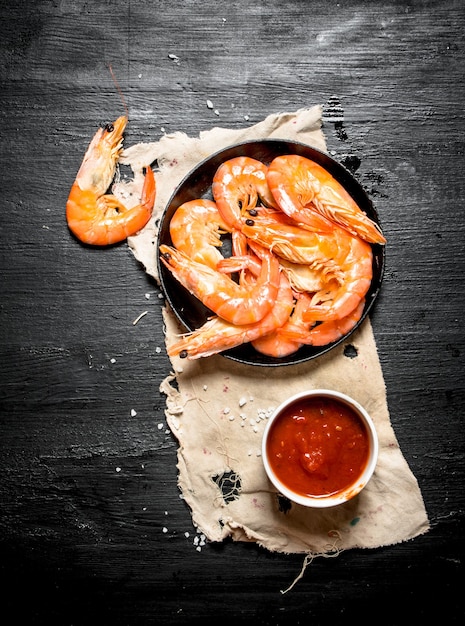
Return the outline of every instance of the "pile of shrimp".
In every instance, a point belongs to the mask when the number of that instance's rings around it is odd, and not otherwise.
[[[386,241],[377,224],[362,211],[342,186],[322,167],[308,158],[291,154],[276,157],[268,166],[253,158],[242,156],[226,161],[219,166],[212,180],[212,200],[199,199],[186,202],[176,210],[170,222],[171,245],[160,244],[160,261],[184,287],[212,311],[212,316],[199,328],[182,336],[168,348],[168,355],[191,359],[210,356],[248,342],[261,354],[279,358],[291,355],[304,345],[325,346],[347,334],[361,318],[372,277],[372,244],[382,244]],[[222,236],[228,233],[232,242],[232,255],[225,258],[221,252]]]

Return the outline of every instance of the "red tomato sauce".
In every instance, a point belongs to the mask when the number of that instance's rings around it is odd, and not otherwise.
[[[339,492],[356,481],[365,468],[368,460],[369,447],[367,430],[357,414],[346,404],[332,398],[316,397],[301,400],[287,407],[271,426],[267,443],[269,462],[276,475],[287,488],[301,495],[323,496]]]

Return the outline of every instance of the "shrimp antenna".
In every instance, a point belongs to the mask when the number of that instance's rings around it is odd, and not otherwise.
[[[127,117],[129,117],[129,112],[127,104],[125,99],[124,94],[117,80],[112,68],[111,64],[108,65],[114,84],[121,98],[126,114]]]

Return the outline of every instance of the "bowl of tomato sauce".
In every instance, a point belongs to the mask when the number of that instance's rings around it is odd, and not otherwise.
[[[326,389],[316,389],[302,392],[288,398],[273,412],[266,425],[262,442],[262,454],[265,470],[269,479],[279,493],[296,503],[308,507],[323,508],[343,504],[357,495],[366,485],[374,472],[378,457],[379,444],[375,425],[365,408],[352,398],[340,392]]]

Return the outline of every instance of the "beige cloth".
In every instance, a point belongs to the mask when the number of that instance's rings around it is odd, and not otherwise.
[[[239,541],[254,541],[270,550],[287,553],[328,554],[355,547],[371,548],[405,541],[427,531],[429,524],[420,489],[401,452],[390,422],[384,381],[370,322],[368,318],[348,341],[330,352],[304,364],[272,368],[243,365],[219,355],[193,361],[172,358],[173,373],[160,385],[167,398],[166,415],[170,428],[179,441],[178,457],[179,487],[191,510],[193,523],[212,541],[220,541],[229,536]],[[346,504],[326,510],[313,510],[297,505],[285,507],[266,477],[260,453],[262,433],[270,411],[291,394],[302,390],[323,387],[348,393],[366,407],[375,422],[380,442],[379,460],[373,477],[362,493]],[[155,224],[174,188],[191,168],[211,153],[229,145],[248,139],[270,137],[300,141],[324,150],[326,146],[321,127],[321,108],[315,107],[291,113],[271,115],[255,126],[240,130],[214,128],[195,139],[180,133],[165,136],[158,142],[137,145],[125,151],[123,161],[130,164],[137,173],[135,185],[140,184],[140,167],[157,160],[157,200],[153,219],[143,232],[130,239],[129,244],[135,256],[156,280],[157,229]],[[172,312],[164,308],[167,346],[183,331]],[[354,346],[358,354],[345,357],[344,349],[348,343]],[[124,195],[129,187],[119,186]],[[177,389],[171,383],[175,377]]]

